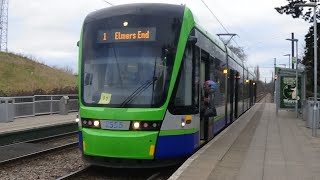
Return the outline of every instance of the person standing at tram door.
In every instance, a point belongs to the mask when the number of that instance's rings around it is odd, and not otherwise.
[[[214,100],[214,92],[217,88],[217,84],[213,81],[212,80],[208,80],[204,83],[203,90],[204,94],[202,98],[203,100],[203,116],[206,117],[213,117],[217,115],[215,107],[213,100]]]
[[[204,82],[203,89],[201,93],[201,110],[200,114],[201,118],[204,122],[205,129],[206,128],[210,127],[209,126],[209,118],[212,117],[217,116],[216,110],[215,108],[213,96],[214,92],[217,88],[217,84],[213,81],[212,80],[208,80]],[[206,129],[204,132],[204,139],[208,140],[208,129]]]

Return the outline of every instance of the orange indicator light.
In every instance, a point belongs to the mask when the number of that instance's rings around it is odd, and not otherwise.
[[[149,155],[152,156],[154,155],[155,147],[155,145],[150,145],[149,151]]]
[[[85,141],[82,142],[83,146],[83,150],[85,153],[86,149],[86,145]]]

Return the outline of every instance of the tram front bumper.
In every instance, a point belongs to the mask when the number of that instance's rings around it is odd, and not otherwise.
[[[105,157],[114,158],[139,159],[154,159],[155,149],[158,135],[158,131],[123,131],[107,130],[86,128],[82,128],[79,137],[80,148],[81,146],[84,155]]]

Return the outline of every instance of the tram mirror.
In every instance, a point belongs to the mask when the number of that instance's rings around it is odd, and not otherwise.
[[[77,41],[77,45],[79,48],[79,41]]]
[[[193,36],[189,36],[188,41],[189,42],[194,44],[197,43],[197,37]]]

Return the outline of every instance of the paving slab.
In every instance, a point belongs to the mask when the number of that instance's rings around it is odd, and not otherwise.
[[[223,159],[233,143],[241,132],[246,126],[247,124],[254,115],[256,110],[263,105],[258,103],[244,114],[236,121],[223,131],[216,137],[208,143],[196,153],[187,160],[169,179],[173,180],[178,179],[207,179],[209,175],[215,168],[218,163]],[[198,174],[194,169],[198,169],[202,167]],[[204,162],[209,165],[205,168]],[[238,143],[237,147],[241,146]]]
[[[169,179],[172,180],[181,179],[194,179],[199,180],[203,179],[218,180],[320,180],[320,137],[311,137],[311,129],[305,128],[305,122],[295,117],[295,113],[288,111],[281,111],[276,115],[274,103],[258,103],[242,116],[238,120],[187,160]]]
[[[32,116],[34,117],[18,118],[13,120],[15,121],[11,122],[5,123],[0,123],[0,134],[2,134],[14,132],[27,130],[31,129],[44,127],[49,126],[58,125],[62,124],[75,122],[76,117],[77,113],[73,112],[74,113],[70,113],[67,115],[62,115],[56,114],[50,115]]]

